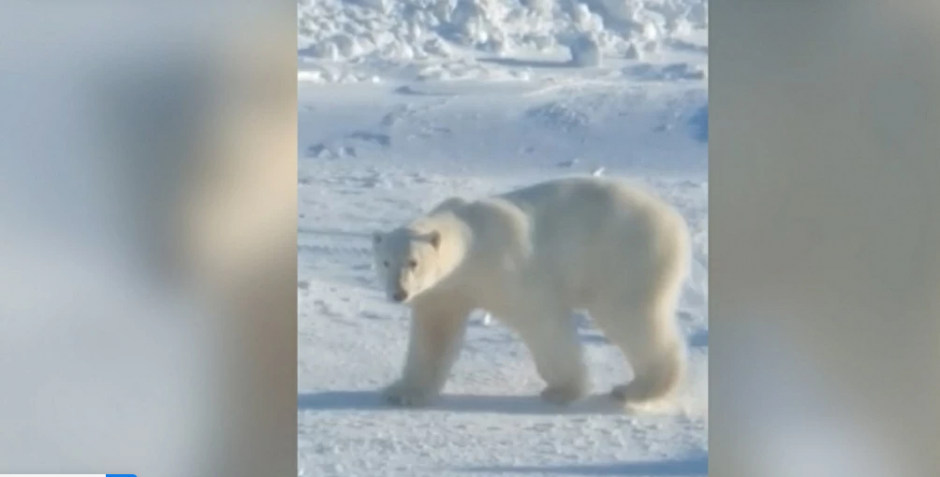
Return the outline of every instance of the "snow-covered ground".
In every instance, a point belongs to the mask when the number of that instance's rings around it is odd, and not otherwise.
[[[707,475],[708,241],[707,3],[696,0],[601,1],[430,0],[374,1],[311,0],[299,2],[299,110],[298,445],[301,476]],[[496,319],[487,326],[479,315],[471,321],[466,344],[441,399],[428,409],[401,409],[384,404],[377,393],[400,373],[408,334],[407,310],[386,301],[371,270],[369,233],[394,227],[450,196],[478,197],[554,177],[591,173],[624,176],[652,187],[686,215],[693,233],[695,263],[679,317],[688,338],[692,373],[676,409],[656,414],[631,415],[615,408],[603,394],[630,376],[629,366],[586,318],[578,316],[596,395],[569,409],[545,405],[537,398],[542,384],[522,343]],[[568,45],[597,47],[601,64],[588,67],[570,63]]]

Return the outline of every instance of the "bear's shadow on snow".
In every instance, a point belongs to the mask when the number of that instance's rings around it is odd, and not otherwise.
[[[401,407],[386,402],[379,391],[329,391],[318,393],[305,393],[298,395],[298,409],[304,411],[360,410],[406,412],[430,412],[439,411],[465,413],[489,413],[551,415],[574,414],[624,414],[624,408],[606,394],[595,394],[569,406],[557,406],[544,402],[536,395],[491,395],[443,394],[431,404],[423,407]]]
[[[685,459],[601,464],[580,464],[536,466],[499,466],[463,468],[458,470],[463,472],[500,474],[509,473],[516,474],[561,475],[660,476],[708,476],[708,455]]]

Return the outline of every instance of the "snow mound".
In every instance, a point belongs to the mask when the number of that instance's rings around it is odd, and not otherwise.
[[[571,56],[571,61],[573,65],[581,67],[593,67],[600,66],[602,61],[600,48],[598,42],[589,36],[580,38],[570,46]]]
[[[298,0],[298,52],[302,60],[319,64],[344,65],[347,69],[387,69],[391,66],[419,62],[447,62],[475,57],[483,54],[501,56],[512,53],[556,55],[567,52],[577,55],[573,63],[585,58],[589,64],[596,64],[603,54],[623,58],[637,57],[642,52],[657,51],[664,44],[685,39],[694,31],[707,30],[708,0],[321,0]],[[325,73],[307,74],[305,80],[323,82],[371,81],[371,76]],[[584,38],[591,38],[589,48],[584,50]]]

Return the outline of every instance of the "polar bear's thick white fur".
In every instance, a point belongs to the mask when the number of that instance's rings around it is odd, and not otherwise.
[[[374,234],[375,263],[390,299],[411,306],[413,314],[410,341],[402,378],[384,391],[388,401],[403,405],[424,405],[440,394],[461,346],[468,316],[474,309],[485,309],[519,334],[533,356],[539,374],[547,384],[541,395],[546,401],[565,405],[588,394],[589,379],[571,310],[585,308],[610,341],[621,349],[634,371],[634,379],[611,390],[611,395],[626,405],[652,403],[669,397],[684,376],[685,346],[674,314],[691,260],[688,227],[679,212],[650,193],[617,179],[581,177],[554,180],[474,202],[455,197],[444,201],[427,214],[393,231]]]

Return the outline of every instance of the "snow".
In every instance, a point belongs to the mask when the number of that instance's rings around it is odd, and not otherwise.
[[[694,0],[556,2],[549,0],[403,0],[299,1],[298,101],[299,218],[298,241],[298,439],[300,476],[707,475],[708,247],[707,3]],[[654,190],[684,213],[692,229],[695,262],[678,317],[690,343],[690,378],[674,408],[634,414],[615,408],[603,394],[630,377],[629,366],[584,315],[576,315],[592,373],[594,395],[571,408],[557,408],[538,401],[542,383],[518,337],[482,310],[471,317],[466,343],[441,399],[426,409],[402,409],[383,404],[378,392],[400,374],[408,333],[407,309],[386,300],[371,269],[371,231],[394,227],[450,196],[480,197],[556,177],[593,174],[627,177]],[[585,35],[596,40],[603,62],[590,68],[572,67],[569,47]]]
[[[298,4],[299,64],[303,81],[346,83],[368,81],[374,76],[420,76],[443,69],[443,79],[495,79],[508,72],[479,67],[473,60],[482,57],[493,59],[516,59],[520,56],[536,54],[543,57],[564,58],[586,38],[596,45],[600,54],[615,58],[637,59],[645,53],[684,47],[708,48],[700,42],[707,34],[708,6],[706,0],[522,0],[300,0]]]

